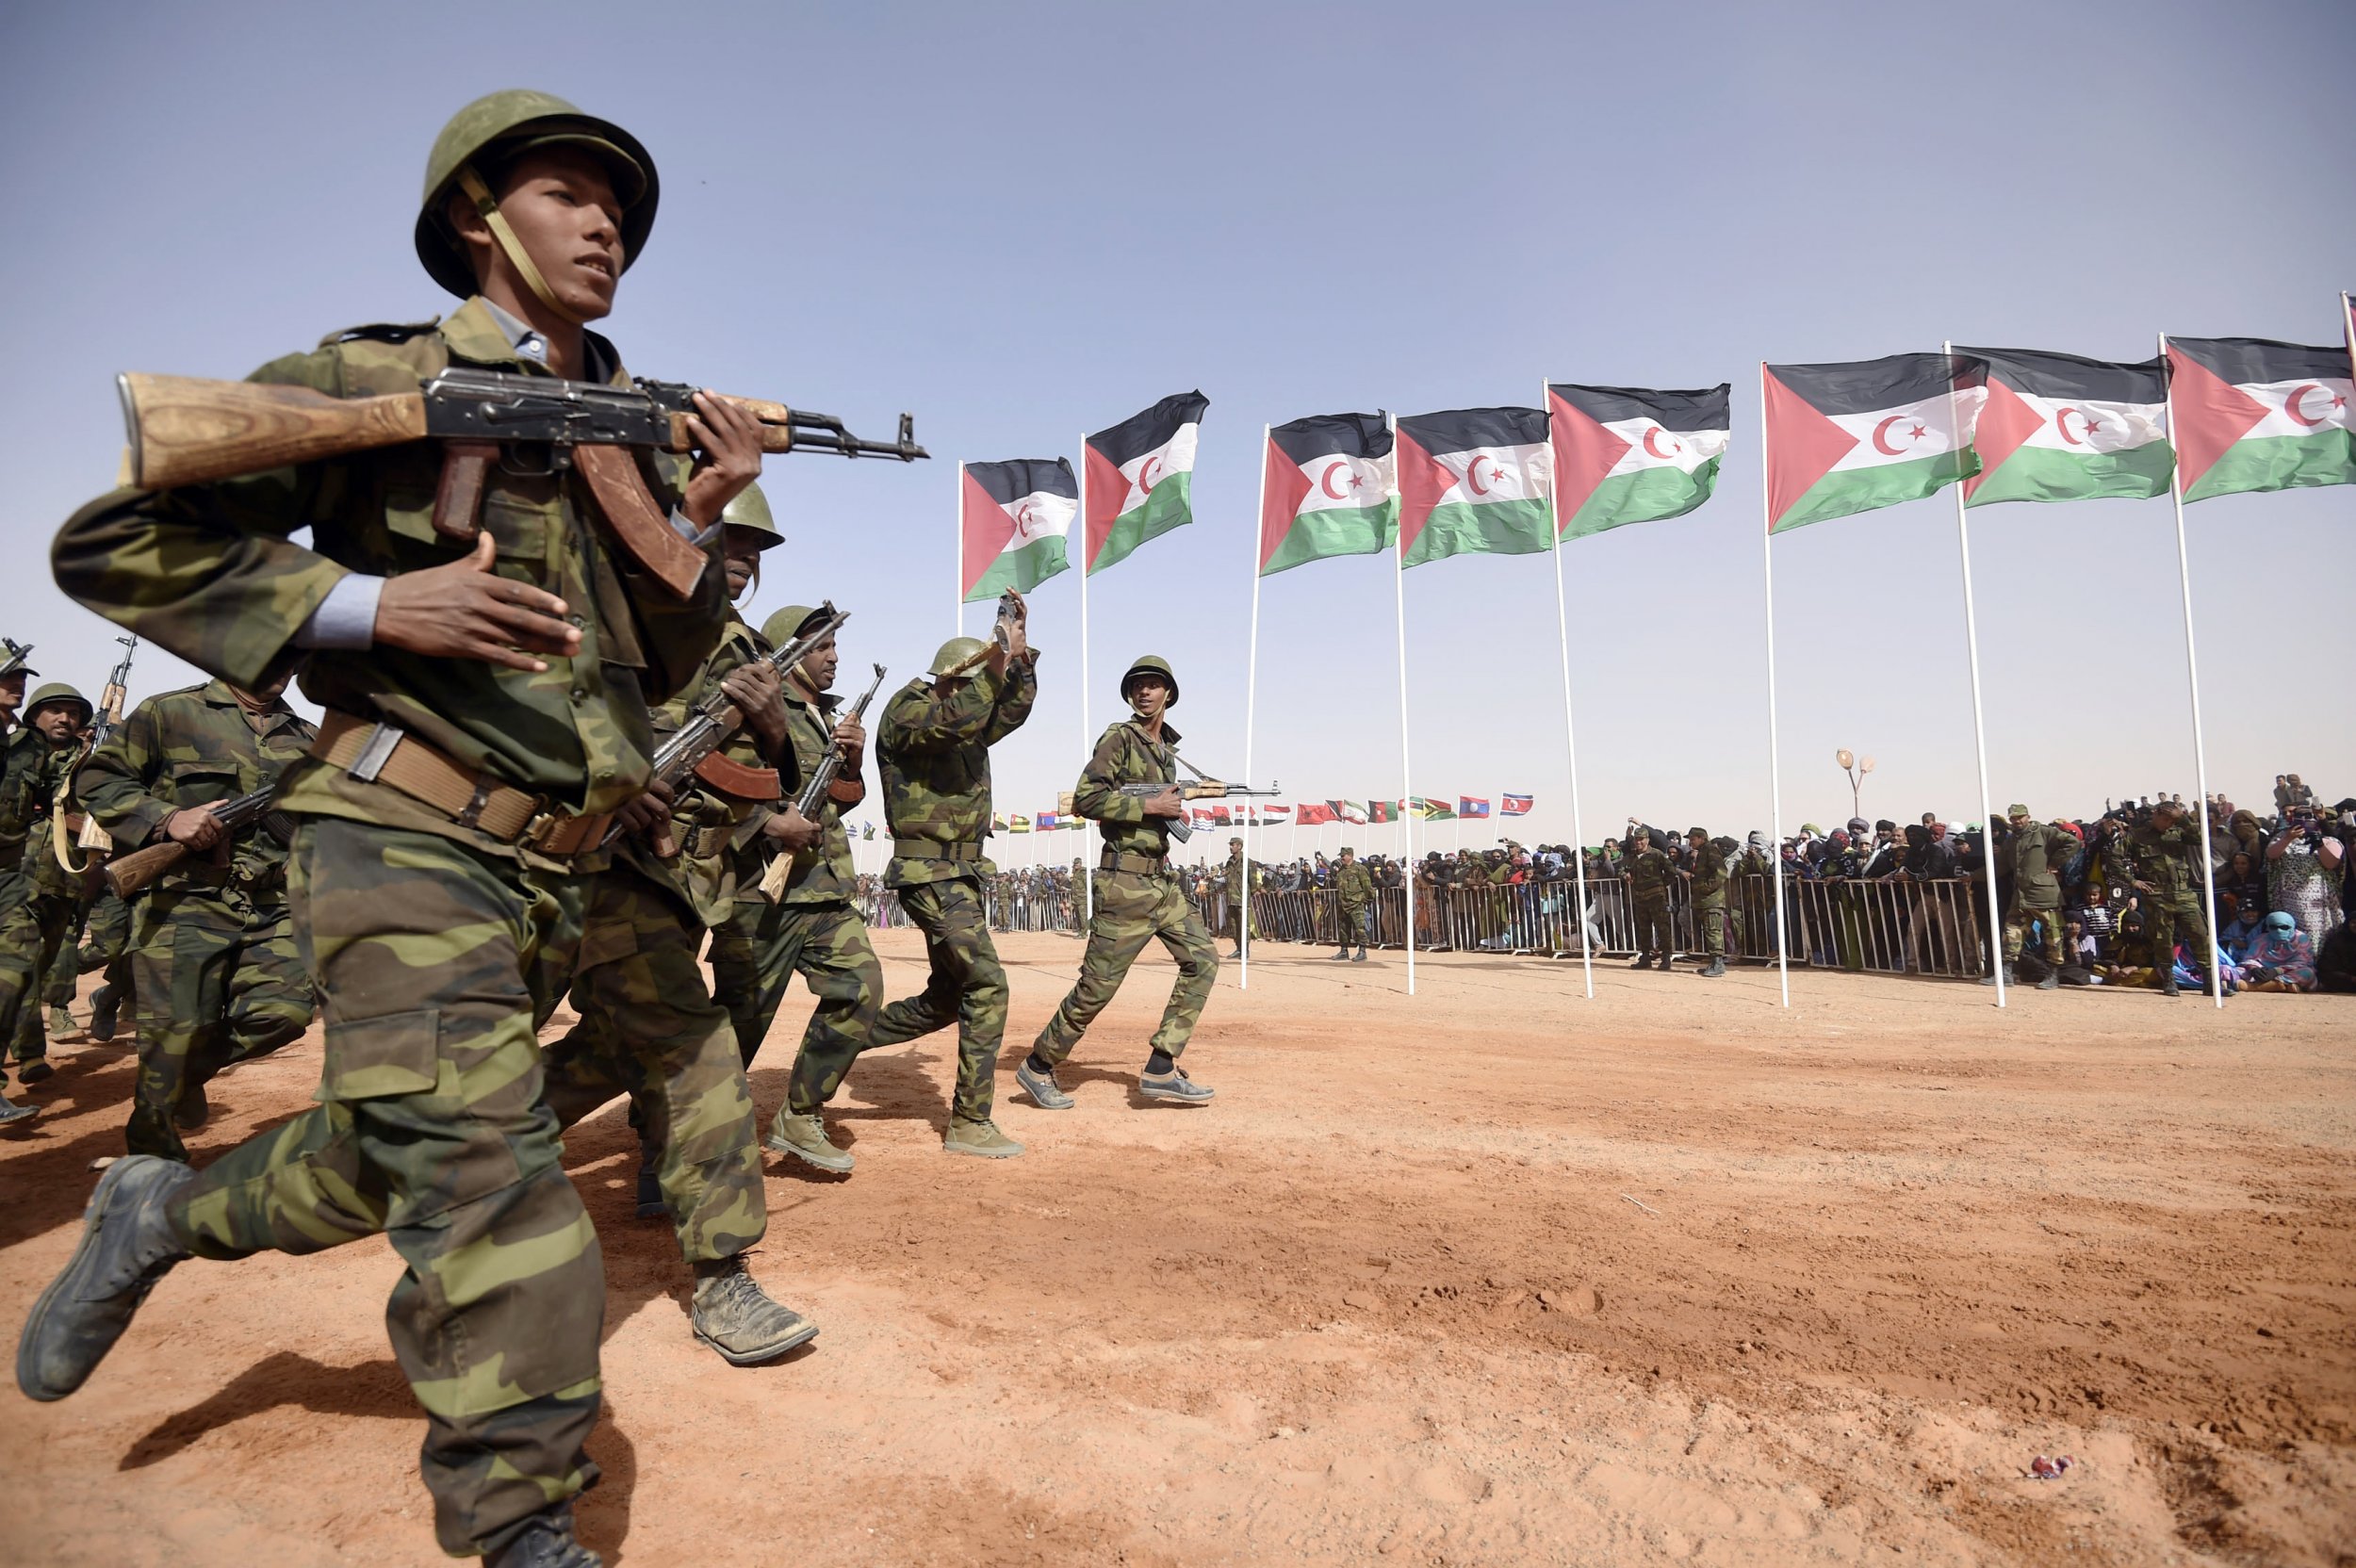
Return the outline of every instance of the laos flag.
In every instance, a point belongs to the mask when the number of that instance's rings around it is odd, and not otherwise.
[[[1487,798],[1460,797],[1457,815],[1462,818],[1487,818],[1490,814],[1491,803]]]

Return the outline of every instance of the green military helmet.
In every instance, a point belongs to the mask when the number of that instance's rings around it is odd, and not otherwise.
[[[990,646],[983,639],[960,636],[949,640],[940,646],[927,671],[928,675],[939,677],[957,671]]]
[[[1169,687],[1170,694],[1166,707],[1174,707],[1179,700],[1180,691],[1174,673],[1167,661],[1158,656],[1148,655],[1137,658],[1122,676],[1119,689],[1124,701],[1129,700],[1131,683],[1141,675],[1150,673],[1161,676]]]
[[[824,610],[801,605],[789,605],[771,614],[762,625],[761,635],[774,647],[780,647],[801,634],[807,628],[825,619],[827,613]]]
[[[659,197],[659,182],[653,161],[636,138],[609,122],[584,114],[564,99],[530,90],[506,90],[483,96],[459,110],[438,134],[430,155],[415,237],[417,253],[434,281],[463,300],[476,292],[474,274],[466,248],[446,219],[448,198],[463,172],[492,150],[509,155],[535,146],[563,143],[582,147],[605,163],[622,206],[623,270],[635,263],[651,230]]]
[[[11,639],[0,639],[0,646],[5,648],[4,654],[0,654],[0,679],[10,677],[36,676],[41,672],[30,668],[26,662],[33,650],[33,645],[17,644]]]
[[[86,723],[92,717],[93,710],[89,700],[72,685],[62,682],[49,682],[34,691],[25,705],[24,711],[28,718],[44,705],[52,703],[72,703],[81,710],[81,722]]]
[[[784,537],[777,525],[764,495],[757,482],[748,485],[726,505],[721,520],[728,527],[744,529],[762,536],[758,547],[764,550],[784,542]]]

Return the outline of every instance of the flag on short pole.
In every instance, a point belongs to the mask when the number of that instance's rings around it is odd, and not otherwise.
[[[1454,808],[1445,800],[1417,797],[1411,797],[1408,803],[1409,810],[1425,821],[1454,820],[1457,814]]]
[[[1383,414],[1353,413],[1303,418],[1270,428],[1268,440],[1259,543],[1259,575],[1268,576],[1317,559],[1386,551],[1395,542],[1399,511],[1394,475],[1392,433]]]
[[[2348,350],[2250,338],[2202,339],[2169,336],[2167,345],[2176,438],[2186,502],[2230,494],[2356,482],[2356,388]]]
[[[1928,497],[1977,469],[1970,443],[1972,420],[1984,393],[1985,363],[1962,353],[1902,353],[1865,362],[1767,366],[1764,384],[1769,532],[1786,531],[1810,523]]]
[[[1059,458],[964,464],[960,503],[962,602],[991,600],[1009,588],[1025,593],[1067,568],[1067,533],[1078,509],[1078,486],[1069,461]]]
[[[1464,819],[1486,819],[1491,813],[1491,803],[1488,799],[1480,797],[1460,797],[1456,814]]]
[[[1730,438],[1729,385],[1703,389],[1666,390],[1549,384],[1546,390],[1562,538],[1584,537],[1629,523],[1670,518],[1691,512],[1709,498]]]
[[[1319,825],[1338,821],[1338,815],[1331,805],[1320,802],[1301,802],[1293,808],[1292,821],[1295,825]]]
[[[2168,440],[2165,368],[2159,359],[2119,364],[2044,351],[1958,347],[1956,352],[1987,363],[1986,395],[1975,418],[1972,441],[1979,470],[1962,481],[1967,507],[2007,501],[2063,501],[2107,498],[2148,498],[2168,494],[2174,453]]]
[[[1038,831],[1044,832],[1058,829],[1062,825],[1057,813],[1051,811],[1042,811],[1035,814],[1035,823]]]
[[[993,813],[991,823],[991,832],[996,833],[1005,833],[1008,831],[1007,820],[1004,814]]]
[[[1447,411],[1399,418],[1397,462],[1402,568],[1460,553],[1531,553],[1546,550],[1550,544],[1552,460],[1546,441],[1546,412],[1522,406]]]
[[[1361,803],[1346,800],[1336,800],[1327,802],[1333,809],[1341,822],[1356,825],[1367,825],[1368,817],[1366,808]]]
[[[1399,820],[1401,803],[1396,800],[1370,800],[1367,805],[1367,821],[1371,824],[1378,825],[1394,823]]]
[[[1254,811],[1254,823],[1259,825],[1286,825],[1292,822],[1292,808],[1288,805],[1271,804],[1256,808]]]
[[[1507,792],[1501,795],[1501,814],[1506,817],[1525,816],[1531,811],[1534,802],[1534,795]]]
[[[1198,391],[1168,397],[1132,417],[1087,437],[1088,514],[1085,526],[1085,570],[1091,576],[1125,559],[1146,541],[1192,521],[1190,492],[1199,425],[1209,400]]]
[[[1008,827],[1010,834],[1026,834],[1032,831],[1032,820],[1028,817],[1019,813],[1009,818]]]

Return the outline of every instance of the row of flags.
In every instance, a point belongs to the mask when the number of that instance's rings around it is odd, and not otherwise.
[[[1312,802],[1196,806],[1188,808],[1189,825],[1199,828],[1242,826],[1317,826],[1337,823],[1361,825],[1392,824],[1411,818],[1426,821],[1489,819],[1493,804],[1489,797],[1459,796],[1452,800],[1420,797]],[[993,814],[993,830],[1001,835],[1085,829],[1088,820],[1066,813],[1044,811],[1029,814]],[[1529,815],[1534,807],[1534,794],[1505,792],[1497,800],[1497,814],[1508,818]]]
[[[1966,505],[2164,496],[2180,466],[2185,499],[2356,482],[2356,384],[2348,349],[2250,338],[2168,338],[2159,357],[2115,363],[2053,351],[1958,347],[1857,362],[1762,366],[1769,532],[1915,499],[1961,482]],[[1547,383],[1545,407],[1481,407],[1396,417],[1363,412],[1310,416],[1268,429],[1263,478],[1257,569],[1262,577],[1330,557],[1399,550],[1402,568],[1463,553],[1529,553],[1628,524],[1683,515],[1710,498],[1731,433],[1728,384],[1682,391]],[[988,600],[1008,586],[1028,590],[1069,567],[1067,534],[1079,520],[1086,573],[1118,564],[1149,539],[1191,521],[1191,475],[1205,398],[1195,392],[1175,395],[1085,440],[1085,487],[1066,459],[963,464],[960,476],[963,600]]]

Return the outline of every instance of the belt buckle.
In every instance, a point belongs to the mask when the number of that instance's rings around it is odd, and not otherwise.
[[[372,727],[352,762],[346,770],[349,776],[363,782],[374,782],[404,736],[405,730],[387,722],[379,721]]]
[[[542,850],[556,825],[565,819],[552,809],[548,796],[534,796],[532,812],[514,841],[536,851]]]

